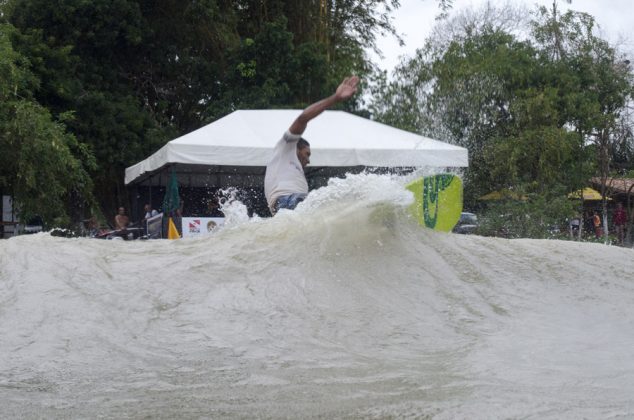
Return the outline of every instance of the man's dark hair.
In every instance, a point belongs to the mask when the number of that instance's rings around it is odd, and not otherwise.
[[[306,147],[310,147],[310,145],[308,141],[302,137],[300,137],[299,141],[298,139],[297,147],[298,149],[302,149]]]

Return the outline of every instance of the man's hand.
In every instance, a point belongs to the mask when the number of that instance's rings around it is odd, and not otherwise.
[[[346,100],[353,96],[356,92],[359,80],[358,76],[353,76],[344,79],[343,81],[338,87],[335,94],[337,100],[341,101]]]
[[[343,80],[343,81],[338,87],[334,95],[332,95],[313,104],[306,108],[302,113],[292,124],[289,129],[290,133],[295,134],[302,134],[305,130],[309,121],[321,114],[325,110],[334,105],[338,102],[346,100],[353,96],[356,92],[359,81],[358,76],[352,76]]]

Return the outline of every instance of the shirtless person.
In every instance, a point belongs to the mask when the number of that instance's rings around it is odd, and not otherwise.
[[[343,80],[336,90],[335,94],[310,105],[299,115],[275,146],[273,156],[266,169],[265,180],[265,194],[269,208],[273,216],[280,208],[293,209],[308,195],[308,187],[304,172],[304,168],[310,163],[311,152],[309,143],[301,137],[310,121],[319,115],[325,110],[334,105],[350,98],[355,94],[359,80],[355,75]]]
[[[115,229],[117,230],[121,230],[126,229],[129,223],[129,219],[127,215],[125,213],[125,208],[121,206],[118,210],[118,213],[115,217]]]

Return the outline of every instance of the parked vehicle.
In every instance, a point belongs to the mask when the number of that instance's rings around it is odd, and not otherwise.
[[[27,221],[22,230],[23,235],[24,234],[31,234],[35,233],[42,232],[43,228],[43,222],[41,217],[40,216],[36,216]]]
[[[466,212],[462,212],[459,220],[453,230],[454,233],[465,234],[470,234],[474,232],[478,227],[478,221],[477,217],[474,213]]]

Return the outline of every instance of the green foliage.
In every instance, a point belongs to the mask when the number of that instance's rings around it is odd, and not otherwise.
[[[73,136],[67,133],[64,126],[53,121],[48,111],[32,101],[17,101],[2,109],[0,119],[5,120],[1,145],[3,152],[3,179],[8,181],[6,187],[10,188],[17,208],[22,218],[26,220],[35,215],[40,215],[47,225],[58,226],[70,223],[66,201],[71,193],[79,193],[89,199],[92,188],[92,183],[81,162],[73,153],[73,149],[78,154],[90,159],[90,153],[78,144]]]
[[[7,76],[0,83],[4,93],[18,90],[47,109],[53,121],[64,121],[78,143],[71,147],[73,154],[89,153],[95,156],[96,165],[85,165],[94,182],[98,202],[104,213],[110,213],[119,205],[127,205],[127,194],[123,185],[123,170],[155,151],[169,139],[193,130],[238,108],[301,107],[331,93],[344,76],[354,73],[362,76],[372,68],[364,52],[364,48],[375,46],[377,32],[395,33],[388,15],[398,4],[398,0],[349,0],[338,2],[286,2],[279,0],[252,1],[108,0],[62,0],[54,2],[43,0],[7,0],[0,3],[0,15],[18,29],[11,37],[12,50],[19,58],[1,55],[0,65]],[[359,104],[351,101],[344,106],[356,110]],[[29,72],[17,75],[24,68]]]
[[[17,97],[18,93],[21,95],[32,96],[33,92],[39,87],[39,81],[29,69],[30,63],[27,58],[23,56],[14,50],[10,38],[16,31],[11,25],[5,24],[0,24],[0,101],[5,102]]]
[[[469,208],[479,207],[478,196],[504,188],[522,190],[533,197],[529,202],[493,205],[488,210],[490,220],[523,226],[526,216],[539,221],[548,220],[539,207],[549,208],[557,201],[553,191],[559,191],[562,196],[583,186],[592,175],[609,174],[614,157],[619,158],[624,169],[631,149],[632,130],[627,118],[627,105],[632,93],[632,74],[630,68],[606,42],[593,34],[594,22],[591,16],[573,11],[560,15],[555,4],[552,10],[539,8],[529,37],[523,39],[501,28],[505,25],[487,21],[468,21],[462,29],[452,28],[453,37],[447,41],[431,39],[412,59],[405,62],[395,71],[393,81],[388,82],[385,75],[377,75],[374,92],[377,99],[370,107],[375,119],[465,147],[469,150],[470,166],[465,172],[465,205]],[[543,237],[538,228],[522,227],[521,235]],[[566,206],[554,206],[564,214]],[[495,210],[506,216],[493,217]]]
[[[91,174],[97,191],[100,206],[107,211],[114,211],[114,203],[126,202],[117,198],[125,195],[122,189],[125,168],[141,160],[161,146],[167,139],[163,131],[157,129],[155,120],[140,106],[138,98],[131,96],[122,96],[105,92],[86,92],[77,102],[78,110],[74,118],[66,124],[83,140],[83,144],[94,154],[97,163]]]
[[[207,121],[213,121],[237,109],[296,108],[301,108],[332,93],[341,80],[356,69],[362,69],[356,74],[364,74],[363,56],[352,54],[345,65],[331,63],[326,45],[314,41],[296,42],[297,35],[291,32],[286,18],[282,16],[274,21],[263,23],[260,32],[252,37],[244,38],[239,45],[228,50],[227,59],[228,68],[225,79],[220,83],[217,99],[209,104],[204,115]],[[345,103],[350,108],[354,109],[359,105],[353,101]]]
[[[490,180],[498,186],[534,185],[541,190],[549,190],[558,182],[573,186],[576,180],[574,168],[578,161],[578,153],[580,146],[579,136],[556,127],[544,126],[524,130],[504,138],[495,139],[485,150],[484,157],[486,164],[490,166]],[[563,168],[570,168],[571,172],[562,171]]]
[[[69,199],[73,198],[78,199],[80,203],[92,202],[92,182],[85,168],[93,168],[95,163],[94,159],[87,147],[79,143],[73,135],[68,133],[64,124],[55,121],[48,110],[40,105],[32,96],[39,86],[39,80],[30,70],[30,64],[26,58],[14,50],[9,37],[16,34],[16,29],[3,23],[0,27],[0,150],[0,190],[13,196],[14,205],[24,221],[38,214],[47,225],[67,225],[70,221]]]
[[[486,236],[500,236],[508,238],[555,238],[565,236],[568,220],[575,215],[575,205],[574,201],[567,199],[565,194],[555,194],[551,192],[544,194],[529,194],[528,200],[505,200],[489,203],[485,209],[479,213],[479,225],[477,233]],[[563,192],[565,189],[558,189],[557,192]]]

